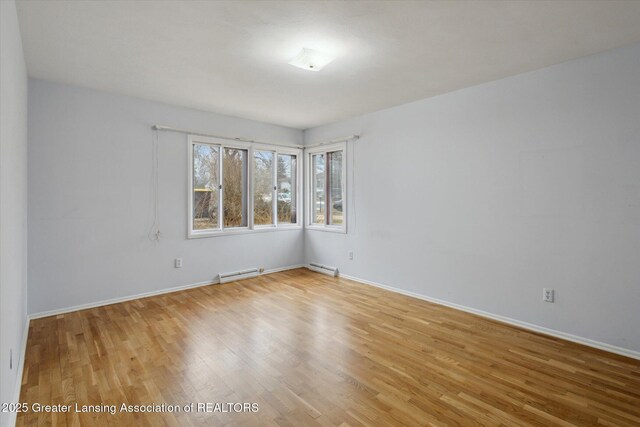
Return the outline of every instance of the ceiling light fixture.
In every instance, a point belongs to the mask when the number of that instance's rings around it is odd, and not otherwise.
[[[310,71],[319,71],[336,58],[312,49],[303,48],[296,57],[291,60],[288,64]]]

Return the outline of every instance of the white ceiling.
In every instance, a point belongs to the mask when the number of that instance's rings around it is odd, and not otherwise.
[[[204,110],[264,121],[303,129],[539,68],[589,54],[640,41],[640,1],[569,1],[445,1],[336,1],[274,1],[185,2],[179,1],[18,1],[18,9],[28,71],[31,77],[94,88]],[[287,64],[303,46],[338,56],[322,72],[309,72]]]

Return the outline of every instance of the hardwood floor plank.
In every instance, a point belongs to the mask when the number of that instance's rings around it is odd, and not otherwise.
[[[528,331],[460,311],[346,280],[298,269],[221,285],[205,286],[31,321],[22,381],[21,402],[77,405],[166,404],[257,402],[260,412],[92,413],[24,413],[18,415],[18,425],[95,426],[161,426],[254,425],[285,426],[506,425],[531,426],[640,425],[640,361]]]

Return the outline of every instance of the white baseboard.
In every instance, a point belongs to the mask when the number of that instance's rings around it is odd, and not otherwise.
[[[35,319],[73,312],[127,301],[175,292],[178,291],[216,284],[220,283],[217,278],[212,280],[179,286],[143,293],[120,297],[84,304],[58,309],[31,314],[27,317],[30,319]],[[303,267],[305,265],[294,265],[265,270],[261,275],[274,273]]]
[[[303,264],[298,264],[296,265],[288,266],[265,270],[262,274],[270,274],[284,271],[296,269],[300,268],[304,268],[307,267]]]
[[[454,303],[430,297],[420,294],[352,276],[340,274],[340,277],[364,284],[384,289],[401,294],[456,309],[478,315],[487,318],[523,328],[532,331],[599,349],[640,360],[640,352],[589,339],[522,321]]]
[[[19,361],[17,366],[15,387],[14,388],[14,398],[12,403],[16,403],[20,402],[21,383],[22,383],[25,359],[26,353],[27,343],[29,331],[30,319],[28,315],[25,320],[25,324],[23,334],[19,356]],[[15,426],[17,418],[17,412],[10,412],[8,416],[8,426]]]

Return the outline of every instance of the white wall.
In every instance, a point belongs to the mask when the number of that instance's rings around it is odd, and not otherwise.
[[[29,101],[29,313],[37,313],[211,280],[221,271],[231,271],[254,266],[270,269],[303,263],[303,234],[302,230],[269,232],[187,240],[187,135],[161,132],[159,149],[160,169],[159,192],[162,239],[159,244],[152,243],[147,236],[153,217],[151,184],[152,144],[151,124],[160,124],[192,129],[219,135],[240,136],[271,142],[298,144],[302,143],[302,132],[288,128],[181,108],[69,86],[30,79]],[[184,268],[174,269],[175,257],[183,257]]]
[[[27,282],[27,77],[15,5],[14,1],[0,1],[0,384],[0,402],[9,402],[15,400],[15,387],[17,379],[17,370],[21,355],[26,317]],[[10,425],[10,414],[0,413],[0,425]],[[9,369],[10,350],[13,352],[13,368]]]
[[[351,134],[362,134],[361,140],[348,146],[351,161],[355,160],[355,171],[349,184],[351,215],[348,235],[306,230],[306,260],[335,265],[344,274],[640,352],[640,45],[635,45],[305,131],[305,144]],[[542,287],[556,288],[556,303],[542,302]],[[347,251],[354,250],[354,261],[348,261]]]

